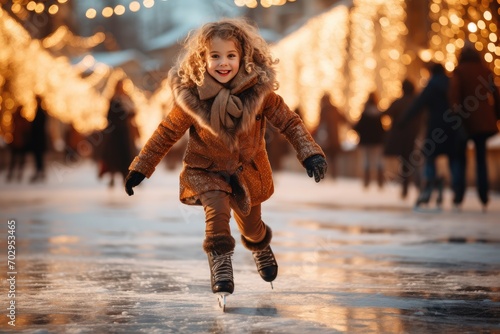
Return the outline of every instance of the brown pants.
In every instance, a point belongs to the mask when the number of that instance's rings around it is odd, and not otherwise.
[[[228,193],[221,191],[210,191],[200,195],[201,202],[204,208],[205,213],[206,225],[205,235],[210,236],[218,234],[222,234],[231,235],[230,226],[231,209],[229,195]],[[266,232],[265,225],[261,219],[261,205],[259,204],[251,208],[250,214],[247,217],[238,215],[236,211],[233,211],[235,220],[240,233],[250,242],[259,242],[264,239]]]

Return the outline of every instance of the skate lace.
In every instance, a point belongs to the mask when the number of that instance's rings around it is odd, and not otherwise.
[[[213,255],[213,263],[212,270],[214,277],[214,282],[227,281],[233,281],[233,273],[231,261],[231,258],[233,254],[233,250],[229,252],[224,254],[219,255],[215,253]]]
[[[257,270],[260,270],[266,267],[273,266],[277,266],[276,261],[272,252],[269,246],[268,246],[261,251],[256,251],[252,252],[252,253],[254,257],[257,268]]]

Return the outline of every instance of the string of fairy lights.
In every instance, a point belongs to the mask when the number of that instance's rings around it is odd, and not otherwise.
[[[140,11],[142,8],[149,9],[153,8],[157,2],[154,0],[144,0],[140,1],[134,0],[124,4],[119,4],[114,6],[90,7],[85,11],[85,17],[89,19],[94,19],[98,17],[107,18],[114,16],[121,16],[128,12],[134,13]],[[55,16],[60,10],[60,6],[66,4],[69,0],[58,0],[54,3],[47,3],[47,1],[23,0],[13,0],[10,8],[13,13],[21,15],[25,12],[34,12],[38,14],[45,12]],[[272,6],[281,6],[289,2],[294,2],[297,0],[234,0],[234,5],[241,7],[256,8],[260,5],[265,8],[268,8]],[[160,0],[164,2],[168,0]]]
[[[310,20],[298,30],[272,46],[273,53],[280,59],[278,71],[280,86],[279,92],[292,108],[299,107],[307,124],[313,129],[319,120],[319,102],[324,92],[331,93],[331,102],[345,112],[350,119],[357,120],[360,116],[368,93],[376,90],[380,98],[379,107],[384,110],[400,93],[400,84],[406,73],[406,67],[413,59],[411,55],[405,52],[405,37],[408,32],[405,23],[406,9],[404,0],[354,0],[352,8],[345,5],[339,5],[325,13]],[[358,136],[352,131],[346,131],[345,137],[354,143]]]
[[[14,13],[20,15],[24,14],[24,12],[34,12],[38,14],[45,12],[50,13],[48,14],[54,15],[58,13],[61,5],[66,4],[69,0],[57,0],[56,3],[46,3],[46,1],[18,0],[13,0],[10,10]]]
[[[498,35],[499,23],[497,19],[500,14],[500,8],[498,14],[491,11],[491,4],[497,1],[500,5],[500,0],[431,0],[429,6],[429,15],[431,22],[431,32],[429,49],[421,51],[421,57],[425,60],[433,60],[444,64],[445,68],[449,71],[453,71],[457,63],[457,56],[461,48],[467,43],[472,44],[482,55],[484,60],[490,67],[496,76],[496,84],[500,86],[500,47],[498,41]]]
[[[18,107],[22,107],[20,115],[29,120],[33,120],[36,108],[35,94],[42,96],[45,109],[54,118],[65,124],[71,124],[80,132],[86,134],[106,127],[106,114],[115,83],[124,76],[123,71],[97,63],[90,55],[74,66],[67,57],[54,55],[49,49],[60,45],[61,37],[69,35],[64,31],[53,34],[42,40],[32,39],[23,27],[0,8],[0,78],[0,136],[6,144],[12,141],[12,125],[13,115]],[[161,120],[162,110],[159,99],[148,99],[144,93],[127,80],[127,89],[137,108],[136,124],[143,133],[151,133],[154,126],[150,124]],[[73,36],[79,45],[82,38]],[[90,75],[83,75],[90,71]],[[163,94],[167,100],[168,95]]]
[[[260,5],[264,8],[268,8],[272,6],[280,6],[284,5],[288,2],[294,2],[297,0],[260,0]],[[259,4],[259,2],[255,0],[234,0],[235,5],[239,6],[240,7],[256,8]]]

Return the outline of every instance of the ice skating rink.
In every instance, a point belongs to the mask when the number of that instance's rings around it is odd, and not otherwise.
[[[97,180],[97,168],[89,162],[65,165],[53,162],[48,167],[48,179],[44,184],[0,183],[0,209],[3,222],[0,232],[1,275],[0,332],[31,333],[486,333],[500,332],[500,196],[494,193],[487,212],[482,213],[474,188],[469,189],[461,213],[450,210],[451,193],[445,191],[445,205],[442,212],[412,212],[416,191],[412,189],[408,201],[399,199],[399,186],[390,183],[381,191],[375,188],[363,191],[360,180],[349,179],[327,180],[316,185],[305,173],[285,172],[275,174],[275,195],[263,205],[263,220],[273,228],[275,237],[272,243],[279,265],[279,274],[273,289],[258,276],[250,253],[242,247],[233,221],[233,233],[237,241],[234,259],[235,293],[227,298],[227,313],[222,313],[209,286],[209,271],[206,257],[201,248],[204,230],[203,208],[183,206],[178,200],[178,171],[169,171],[159,168],[152,178],[143,182],[132,197],[127,197],[120,184],[109,190],[106,180]],[[8,221],[15,220],[15,274],[8,274],[7,259]],[[16,309],[8,309],[14,300]],[[14,288],[15,296],[8,296]]]

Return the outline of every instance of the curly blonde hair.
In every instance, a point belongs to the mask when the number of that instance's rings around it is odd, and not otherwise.
[[[278,60],[272,57],[268,45],[259,34],[256,28],[244,19],[240,18],[228,19],[227,18],[218,21],[205,24],[199,29],[189,34],[184,43],[184,51],[178,62],[178,74],[181,79],[181,82],[190,85],[202,85],[206,69],[206,57],[209,44],[212,39],[217,37],[226,40],[230,40],[234,42],[241,56],[242,64],[239,66],[244,68],[247,73],[256,72],[261,82],[267,82],[272,81],[273,88],[278,89],[278,83],[273,75],[269,75],[274,72],[273,65],[277,64]]]

